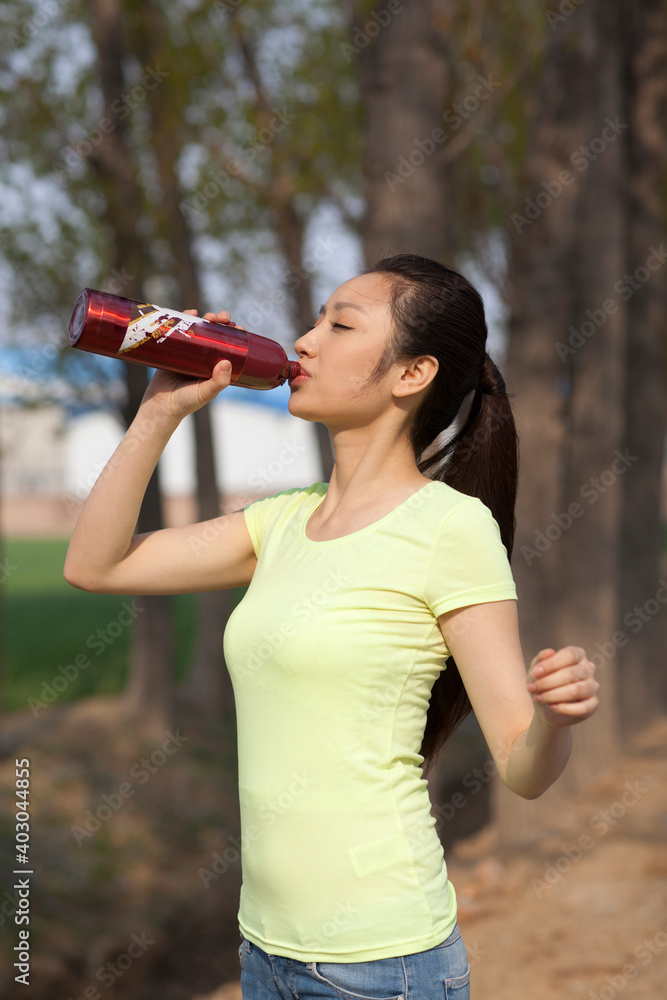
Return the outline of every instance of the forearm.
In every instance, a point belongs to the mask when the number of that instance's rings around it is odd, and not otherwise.
[[[100,579],[123,559],[130,546],[147,486],[159,458],[180,420],[164,412],[155,400],[143,402],[119,445],[99,475],[87,498],[79,515],[68,548],[64,570],[66,579],[84,584]]]
[[[513,743],[501,774],[502,779],[507,786],[518,795],[528,799],[536,798],[554,783],[563,771],[568,761],[571,749],[571,730],[569,726],[555,727],[548,724],[544,719],[541,712],[536,709],[530,725]]]

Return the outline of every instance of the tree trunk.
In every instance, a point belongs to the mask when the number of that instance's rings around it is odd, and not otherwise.
[[[106,203],[106,220],[114,236],[116,268],[128,278],[122,293],[130,298],[143,299],[142,289],[149,265],[150,252],[139,226],[142,215],[142,194],[136,175],[136,166],[127,142],[125,121],[113,114],[112,106],[127,90],[122,63],[126,57],[120,0],[93,0],[91,7],[91,30],[98,54],[99,77],[104,103],[104,117],[115,122],[115,129],[105,133],[89,159],[99,176]],[[143,612],[136,620],[129,659],[129,676],[125,692],[128,710],[140,718],[143,729],[159,735],[171,724],[172,693],[170,683],[172,655],[171,600],[168,596],[152,596],[139,599]],[[137,531],[157,530],[162,527],[162,519],[158,473],[156,469],[148,485],[138,521]],[[128,363],[126,373],[128,398],[122,413],[127,426],[133,419],[147,385],[147,370],[143,367]]]
[[[359,53],[360,86],[366,113],[363,171],[366,210],[362,228],[364,256],[368,266],[385,256],[397,253],[415,253],[438,260],[445,259],[450,249],[451,211],[442,154],[447,145],[438,146],[430,137],[434,129],[443,127],[442,115],[451,91],[451,74],[448,43],[445,34],[438,30],[438,21],[450,5],[444,0],[431,0],[404,7],[399,16],[393,17]],[[368,18],[359,8],[356,12],[357,28]]]
[[[518,590],[521,631],[528,662],[543,646],[582,645],[598,667],[601,706],[591,720],[573,729],[573,755],[561,779],[538,800],[526,803],[496,781],[493,798],[502,841],[508,845],[535,838],[563,808],[570,794],[615,760],[619,742],[617,660],[625,665],[625,649],[615,647],[620,635],[619,609],[637,588],[638,563],[628,537],[630,516],[634,538],[637,534],[637,509],[630,515],[629,498],[645,493],[640,505],[654,539],[658,507],[656,482],[662,461],[654,444],[643,468],[634,457],[640,418],[644,434],[646,414],[625,415],[631,379],[642,385],[648,374],[655,411],[655,380],[644,366],[649,352],[635,349],[634,311],[642,308],[639,294],[628,301],[621,289],[624,273],[635,271],[640,240],[627,238],[636,228],[637,206],[622,193],[635,190],[638,180],[631,150],[638,102],[625,94],[633,43],[627,24],[631,4],[610,5],[592,0],[551,32],[531,117],[533,137],[527,159],[527,192],[533,203],[513,214],[512,268],[514,276],[507,369],[510,388],[516,392],[515,406],[521,441],[522,466],[513,567]],[[637,718],[644,713],[649,692],[639,671],[633,678]],[[648,215],[655,211],[655,173],[642,178]],[[640,336],[655,346],[659,327],[646,328]],[[632,355],[634,371],[629,376],[628,356]],[[663,415],[656,436],[662,441]]]
[[[298,330],[306,330],[314,325],[312,298],[312,285],[307,273],[303,268],[303,254],[304,224],[294,207],[293,201],[295,193],[292,186],[284,175],[279,161],[274,158],[274,167],[270,196],[275,222],[276,233],[282,251],[291,273],[300,276],[294,292],[294,317]],[[315,428],[322,471],[322,482],[329,482],[335,458],[330,434],[325,425],[315,421]]]
[[[359,54],[360,87],[366,114],[363,166],[366,208],[362,224],[362,240],[366,264],[370,266],[382,257],[407,252],[446,262],[452,257],[454,241],[450,200],[449,159],[442,151],[447,147],[436,147],[430,155],[425,142],[434,130],[443,127],[443,110],[451,105],[452,93],[450,54],[445,32],[441,30],[443,17],[451,26],[455,6],[446,0],[431,0],[406,7],[385,26]],[[443,755],[427,777],[431,801],[438,802],[451,783],[447,756]],[[368,21],[368,12],[358,3],[352,6],[357,28]]]
[[[626,427],[625,446],[636,461],[621,481],[620,584],[618,599],[618,629],[624,634],[617,652],[621,734],[628,736],[667,707],[667,689],[663,666],[667,637],[667,617],[655,609],[667,600],[667,583],[661,579],[661,474],[665,433],[665,388],[667,384],[667,355],[663,321],[667,311],[667,267],[652,255],[652,247],[664,254],[665,212],[662,194],[665,189],[665,118],[667,111],[667,11],[663,0],[626,0],[623,6],[626,49],[624,70],[628,88],[625,120],[632,124],[627,133],[627,269],[636,286],[627,302],[628,338],[625,362],[626,380]]]
[[[168,81],[155,88],[149,99],[152,138],[163,199],[161,218],[164,232],[174,260],[174,273],[178,283],[180,302],[175,308],[197,308],[202,315],[201,290],[198,270],[193,251],[193,236],[188,223],[180,208],[183,198],[176,167],[182,149],[178,99]],[[216,719],[234,710],[233,690],[224,657],[222,638],[231,607],[229,590],[196,593],[196,616],[195,643],[187,678],[181,691],[201,714]],[[200,522],[220,516],[219,493],[210,407],[205,406],[194,413],[197,511]],[[143,63],[152,65],[164,62],[164,12],[158,4],[146,4],[142,18],[139,45]]]

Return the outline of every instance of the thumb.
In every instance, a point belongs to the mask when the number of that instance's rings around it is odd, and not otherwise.
[[[211,379],[215,381],[224,383],[222,387],[224,387],[229,384],[232,370],[232,364],[230,360],[226,359],[221,359],[214,367],[211,374]]]
[[[223,359],[215,365],[209,379],[201,380],[196,384],[194,407],[198,409],[210,402],[223,390],[230,384],[231,368],[231,362]]]

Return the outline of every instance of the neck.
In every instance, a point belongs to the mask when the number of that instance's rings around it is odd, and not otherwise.
[[[406,434],[392,428],[371,425],[361,427],[330,430],[335,457],[335,462],[325,500],[322,505],[323,511],[331,511],[343,502],[346,509],[369,505],[383,497],[406,497],[429,481],[418,470],[414,454]]]

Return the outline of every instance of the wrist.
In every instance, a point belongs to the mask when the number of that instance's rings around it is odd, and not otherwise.
[[[560,746],[561,744],[571,746],[571,726],[557,725],[549,721],[545,714],[537,704],[534,709],[534,715],[530,727],[531,731],[537,738],[539,742]]]
[[[143,400],[137,410],[133,423],[136,422],[149,431],[153,429],[162,429],[171,432],[179,425],[186,414],[177,415],[163,405],[156,396]]]

